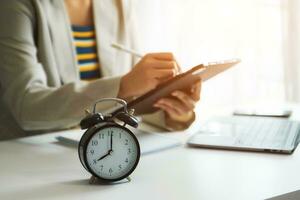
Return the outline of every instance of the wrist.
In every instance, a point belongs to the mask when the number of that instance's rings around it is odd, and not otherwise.
[[[196,117],[195,112],[192,111],[184,115],[173,117],[170,116],[166,114],[165,117],[165,122],[167,126],[173,130],[182,130],[186,129],[194,122]]]
[[[129,92],[130,90],[126,84],[127,82],[127,75],[126,75],[122,77],[120,81],[120,84],[118,93],[117,97],[125,100],[128,99],[130,99],[130,92]]]
[[[172,116],[168,116],[170,120],[182,123],[186,123],[187,122],[192,120],[190,119],[193,119],[195,114],[193,113],[195,112],[191,111],[182,115]]]

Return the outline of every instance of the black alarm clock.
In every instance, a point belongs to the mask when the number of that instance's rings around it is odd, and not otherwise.
[[[91,173],[93,177],[101,181],[107,181],[112,182],[121,180],[128,177],[135,170],[140,158],[140,146],[136,136],[125,126],[128,125],[137,128],[138,126],[138,119],[132,115],[134,113],[127,110],[127,104],[124,100],[116,98],[105,98],[95,102],[92,113],[88,114],[80,123],[81,129],[88,129],[83,135],[79,143],[78,150],[80,160],[84,168]],[[105,115],[96,112],[96,105],[104,101],[115,101],[123,105],[123,110],[117,113]]]

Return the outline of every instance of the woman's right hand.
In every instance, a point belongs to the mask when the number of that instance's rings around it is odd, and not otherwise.
[[[157,87],[161,83],[175,76],[180,70],[172,53],[151,53],[144,56],[139,63],[136,64],[132,70],[121,78],[120,88],[119,92],[118,97],[124,99],[128,99],[140,96]]]

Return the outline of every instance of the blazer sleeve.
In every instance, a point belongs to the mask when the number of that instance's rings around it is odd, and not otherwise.
[[[4,102],[20,126],[25,130],[41,130],[67,128],[77,125],[79,121],[84,115],[83,111],[99,98],[108,97],[116,97],[119,89],[120,77],[105,78],[89,83],[77,82],[55,87],[51,86],[47,83],[47,77],[42,64],[37,59],[37,51],[34,38],[35,31],[34,25],[35,23],[34,10],[30,2],[25,0],[2,0],[0,4],[0,70],[0,88]],[[112,104],[107,104],[103,105],[98,108],[105,109],[111,108]]]

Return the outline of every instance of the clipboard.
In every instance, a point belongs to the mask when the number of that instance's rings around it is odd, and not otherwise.
[[[206,64],[200,64],[185,72],[180,74],[156,87],[156,88],[137,98],[133,100],[128,103],[128,109],[135,109],[135,115],[150,114],[155,112],[159,110],[159,109],[152,106],[160,99],[164,97],[170,96],[171,93],[176,90],[184,90],[190,88],[190,86],[201,80],[203,82],[217,75],[226,70],[239,63],[241,61],[238,59],[232,59],[230,60],[226,60],[215,62],[210,62]],[[120,111],[123,108],[120,108],[112,112],[113,115]]]

